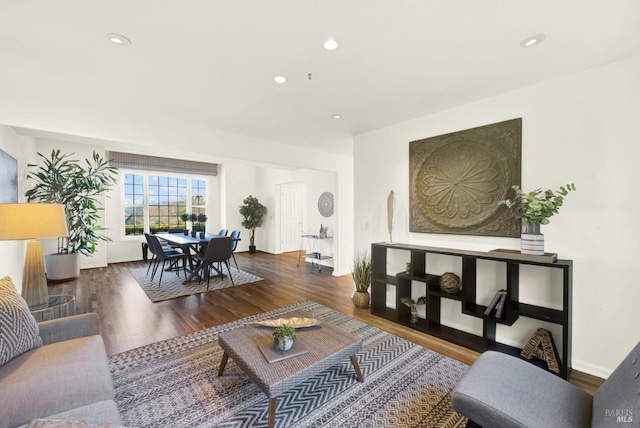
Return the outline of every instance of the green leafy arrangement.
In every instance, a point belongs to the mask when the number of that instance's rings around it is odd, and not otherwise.
[[[513,200],[503,200],[498,203],[504,205],[513,210],[514,217],[521,218],[525,226],[532,223],[549,224],[549,218],[558,213],[559,209],[563,204],[565,196],[570,192],[576,190],[576,186],[572,183],[562,187],[557,191],[547,190],[543,191],[540,188],[524,194],[517,184],[512,187],[516,194]]]
[[[288,325],[284,324],[283,325],[276,327],[273,332],[274,344],[278,344],[282,339],[289,338],[292,340],[296,340],[296,335],[295,328],[287,326]]]
[[[367,292],[371,282],[371,261],[366,250],[364,253],[356,252],[353,262],[351,270],[356,289],[359,292]]]
[[[95,252],[98,241],[112,241],[100,232],[106,230],[99,223],[101,207],[97,197],[104,194],[116,184],[117,169],[110,166],[109,162],[94,151],[91,160],[87,159],[81,164],[78,160],[70,159],[73,154],[62,154],[60,150],[53,149],[49,158],[40,153],[37,155],[42,159],[43,165],[28,164],[28,168],[37,168],[28,173],[27,179],[35,182],[34,186],[25,193],[29,201],[33,200],[45,203],[55,203],[64,205],[69,233],[69,237],[60,237],[58,245],[58,253],[81,253],[89,256]]]
[[[255,231],[256,227],[261,227],[263,220],[263,218],[267,212],[267,207],[260,203],[257,197],[250,195],[243,201],[244,205],[240,206],[240,213],[244,219],[241,223],[244,227],[251,231],[250,238],[250,245],[254,246]]]
[[[413,300],[412,298],[408,297],[405,296],[400,298],[401,304],[402,302],[405,306],[410,307],[417,305],[423,305],[427,303],[426,296],[422,296],[417,299],[418,300]]]

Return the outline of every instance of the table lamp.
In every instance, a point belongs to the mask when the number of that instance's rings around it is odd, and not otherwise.
[[[44,260],[40,243],[36,238],[55,238],[68,235],[64,206],[60,204],[30,203],[2,203],[0,207],[0,240],[31,240],[27,245],[23,274],[21,294],[29,306],[40,305],[48,303],[47,281],[45,271]]]

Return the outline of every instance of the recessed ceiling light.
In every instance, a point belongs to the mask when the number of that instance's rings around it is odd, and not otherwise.
[[[115,33],[108,33],[107,36],[108,40],[115,44],[122,46],[129,46],[131,45],[131,41],[126,37],[122,35]]]
[[[523,40],[520,44],[523,47],[531,47],[536,45],[540,43],[545,39],[545,35],[543,34],[536,34],[538,35],[531,36]]]
[[[342,116],[339,114],[332,114],[330,117],[333,119],[341,119]]]
[[[323,46],[325,49],[330,51],[335,50],[339,47],[339,45],[337,41],[332,39],[330,39],[326,41]]]
[[[278,75],[280,76],[274,76],[274,81],[277,83],[285,83],[287,81],[286,77]]]

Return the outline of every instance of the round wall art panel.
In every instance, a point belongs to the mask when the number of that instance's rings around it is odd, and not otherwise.
[[[330,192],[325,192],[320,195],[318,202],[318,209],[321,215],[325,217],[329,217],[333,215],[334,211],[334,195]]]

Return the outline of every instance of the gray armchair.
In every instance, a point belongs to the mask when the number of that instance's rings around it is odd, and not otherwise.
[[[451,401],[454,409],[470,420],[467,427],[515,428],[566,428],[640,426],[640,342],[599,388],[593,396],[558,377],[519,358],[493,351],[484,352],[453,389]]]

